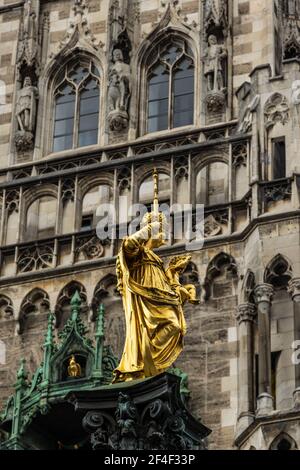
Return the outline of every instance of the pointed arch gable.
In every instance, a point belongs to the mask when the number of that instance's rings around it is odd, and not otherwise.
[[[293,275],[293,263],[284,255],[279,253],[271,259],[268,264],[265,270],[264,275],[264,282],[272,284],[274,288],[287,288],[288,282],[292,279]]]
[[[212,259],[208,265],[207,269],[204,283],[205,295],[205,299],[208,300],[211,295],[211,290],[212,284],[215,278],[222,274],[223,269],[226,267],[226,270],[230,272],[235,276],[237,276],[238,269],[237,268],[237,264],[235,260],[231,255],[224,252],[221,252]]]
[[[297,450],[298,448],[297,444],[293,437],[292,437],[288,434],[285,432],[281,432],[273,441],[270,446],[269,450]]]
[[[56,319],[56,326],[58,327],[62,326],[62,322],[64,315],[64,309],[66,308],[70,311],[70,303],[72,298],[76,291],[78,291],[82,304],[85,304],[87,300],[87,294],[85,286],[81,282],[73,280],[66,284],[60,291],[57,297],[54,311]]]

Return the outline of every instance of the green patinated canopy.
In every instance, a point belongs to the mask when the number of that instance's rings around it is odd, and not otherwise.
[[[117,364],[117,360],[112,353],[110,347],[104,345],[104,305],[99,305],[94,342],[87,337],[87,329],[80,316],[81,300],[77,291],[71,300],[71,316],[58,336],[58,342],[54,338],[54,315],[50,313],[48,319],[48,324],[43,347],[43,361],[29,381],[26,370],[26,362],[23,358],[17,376],[14,394],[8,400],[1,418],[0,430],[4,431],[8,438],[0,444],[0,449],[57,448],[74,448],[84,446],[87,440],[82,430],[80,413],[76,415],[72,406],[65,398],[69,393],[84,390],[92,390],[111,383],[113,371]],[[69,359],[74,355],[80,367],[80,375],[73,377],[68,374]]]

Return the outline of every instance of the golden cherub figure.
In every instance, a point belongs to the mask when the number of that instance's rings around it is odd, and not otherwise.
[[[199,304],[200,300],[196,298],[196,287],[192,284],[188,284],[182,285],[180,282],[180,275],[183,273],[191,259],[191,255],[182,255],[173,257],[170,261],[168,267],[166,271],[166,275],[172,288],[177,292],[180,297],[182,305],[187,301],[192,304]]]
[[[81,368],[80,364],[76,362],[75,355],[72,355],[70,359],[69,358],[68,375],[70,377],[80,377],[81,375]]]

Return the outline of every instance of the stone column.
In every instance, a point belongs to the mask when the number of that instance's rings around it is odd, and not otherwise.
[[[270,321],[271,305],[273,293],[273,286],[269,284],[261,284],[256,287],[254,292],[257,304],[258,316],[258,332],[259,338],[258,342],[259,364],[258,370],[259,378],[259,388],[257,400],[257,414],[262,415],[266,414],[273,410],[273,398],[271,394],[271,351],[270,342],[271,338],[270,327]]]
[[[293,300],[294,312],[294,336],[295,348],[300,342],[300,278],[294,278],[289,283],[289,291],[291,295]],[[298,365],[295,361],[295,381],[294,402],[296,407],[300,409],[300,362]]]
[[[238,414],[237,435],[241,434],[254,420],[254,394],[253,371],[254,354],[253,345],[253,323],[256,316],[256,308],[254,304],[248,303],[238,305],[236,317],[238,324],[239,352],[238,365]]]

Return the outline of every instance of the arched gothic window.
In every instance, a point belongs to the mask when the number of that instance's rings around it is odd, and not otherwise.
[[[154,132],[193,124],[194,118],[194,63],[191,51],[184,42],[177,39],[175,43],[161,44],[156,51],[154,60],[148,69],[147,77],[148,88],[147,132]]]
[[[91,62],[83,65],[79,64],[67,66],[64,72],[64,76],[62,80],[55,90],[54,126],[53,135],[53,152],[56,152],[73,148],[96,144],[98,140],[99,114],[100,101],[99,78],[99,73],[95,66]]]

